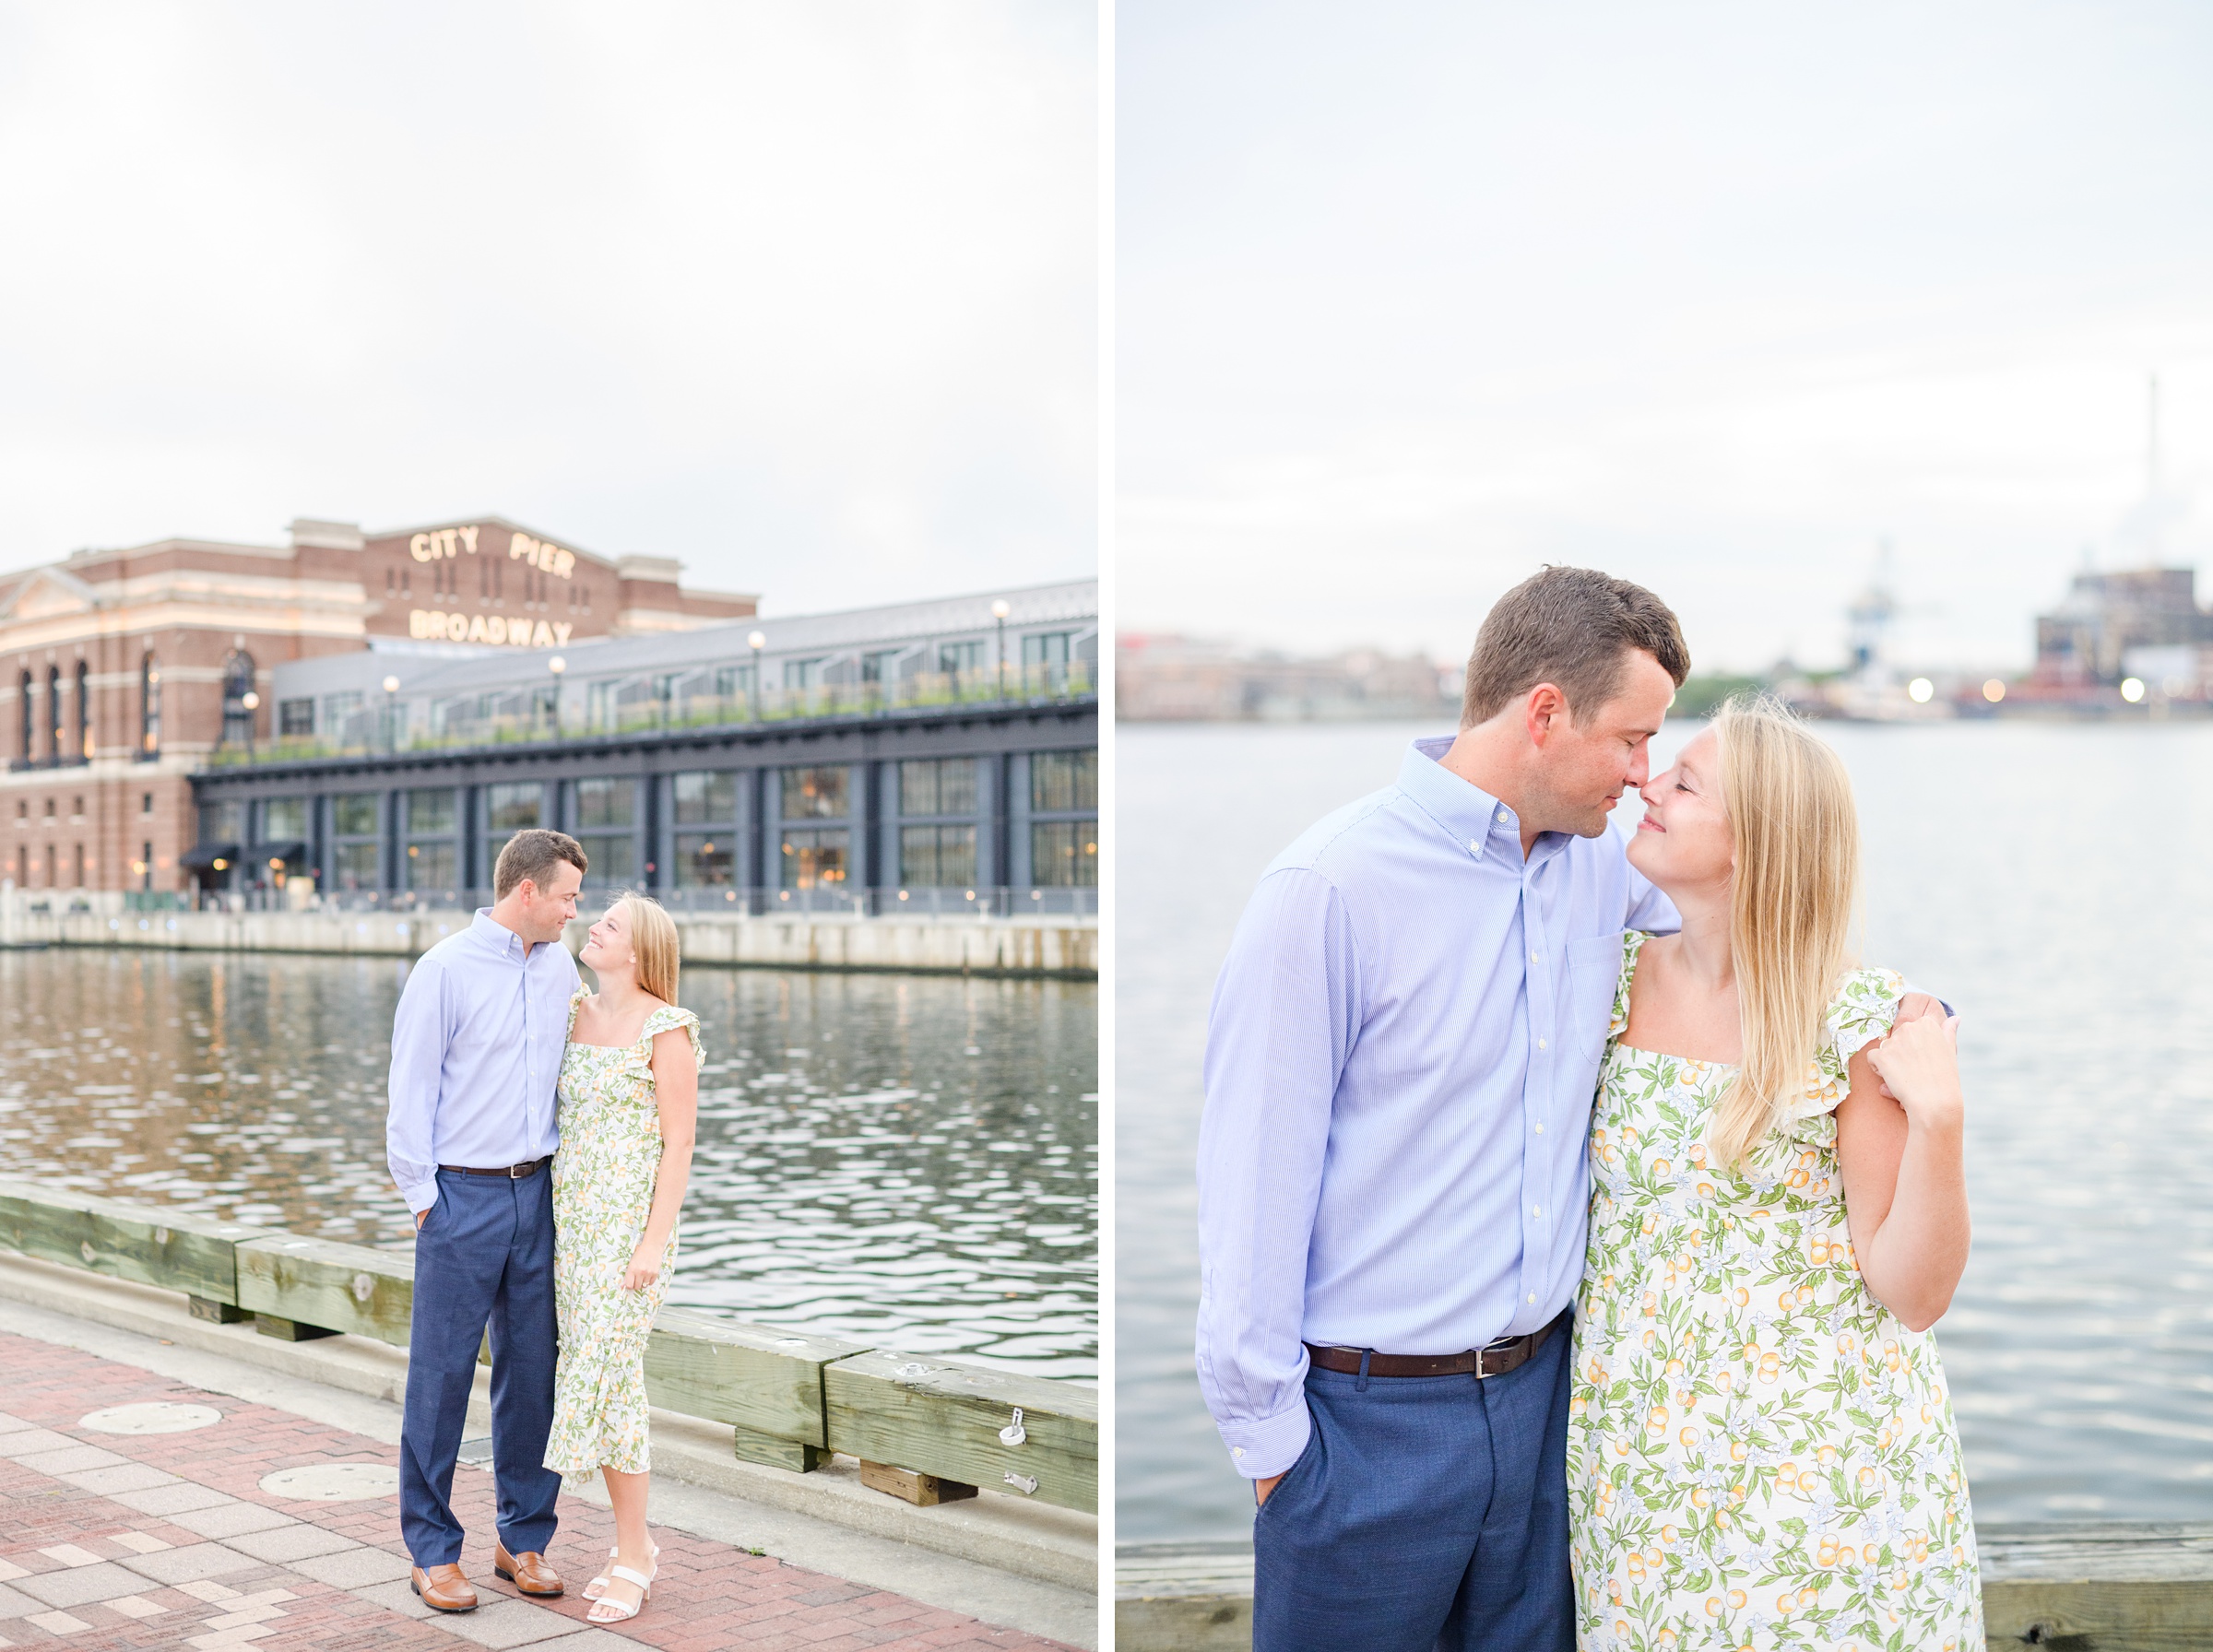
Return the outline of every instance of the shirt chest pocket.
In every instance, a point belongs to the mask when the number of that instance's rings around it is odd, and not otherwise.
[[[1563,1019],[1571,1054],[1594,1068],[1604,1054],[1622,964],[1624,934],[1617,933],[1570,942],[1567,949],[1566,1013]]]

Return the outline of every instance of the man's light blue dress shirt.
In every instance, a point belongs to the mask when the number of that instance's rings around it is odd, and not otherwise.
[[[556,1090],[566,1043],[570,1000],[581,982],[576,963],[562,942],[538,943],[526,951],[519,937],[479,908],[469,927],[427,950],[409,974],[396,1011],[391,1048],[387,1151],[390,1173],[414,1214],[428,1210],[437,1198],[436,1169],[441,1164],[490,1168],[525,1162],[552,1153],[557,1147]]]
[[[1540,834],[1524,863],[1515,813],[1438,763],[1450,738],[1414,741],[1395,785],[1334,812],[1302,835],[1266,871],[1243,916],[1217,984],[1210,1022],[1199,1165],[1201,1286],[1196,1363],[1204,1397],[1239,1469],[1252,1479],[1287,1471],[1308,1439],[1304,1341],[1409,1354],[1450,1354],[1543,1328],[1572,1302],[1584,1263],[1588,1191],[1586,1141],[1627,927],[1670,933],[1680,926],[1672,904],[1627,865],[1620,838]]]

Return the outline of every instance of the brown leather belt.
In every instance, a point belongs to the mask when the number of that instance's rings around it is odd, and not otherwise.
[[[1367,1376],[1389,1378],[1472,1375],[1483,1379],[1513,1371],[1534,1355],[1561,1322],[1557,1319],[1538,1331],[1477,1350],[1436,1356],[1384,1354],[1357,1350],[1306,1344],[1311,1365],[1325,1370],[1350,1375],[1360,1375],[1365,1357]]]
[[[527,1178],[550,1162],[551,1155],[548,1155],[533,1161],[506,1167],[480,1168],[452,1165],[439,1165],[439,1170],[476,1175],[505,1177],[515,1180]]]

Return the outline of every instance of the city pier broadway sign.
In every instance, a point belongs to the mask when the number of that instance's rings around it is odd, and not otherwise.
[[[415,562],[423,563],[477,554],[480,525],[468,525],[415,533],[408,540],[408,551]],[[518,530],[512,533],[506,555],[510,560],[521,560],[542,572],[565,580],[572,579],[577,560],[577,553]]]
[[[416,608],[408,613],[409,636],[419,640],[437,640],[542,648],[566,646],[574,629],[571,622],[508,617]]]

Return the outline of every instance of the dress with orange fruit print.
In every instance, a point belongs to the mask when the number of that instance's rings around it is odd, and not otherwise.
[[[1709,1164],[1705,1142],[1714,1106],[1734,1069],[1622,1045],[1630,984],[1644,935],[1628,935],[1591,1139],[1591,1236],[1576,1324],[1567,1468],[1580,1646],[1586,1652],[1658,1652],[1664,1648],[1817,1648],[1828,1652],[1981,1652],[1984,1643],[1975,1544],[1960,1447],[1934,1336],[1910,1330],[1869,1294],[1852,1249],[1836,1149],[1836,1108],[1846,1093],[1851,1056],[1889,1030],[1904,987],[1898,974],[1868,969],[1852,973],[1828,1010],[1828,1039],[1786,1120],[1735,1171]]]

